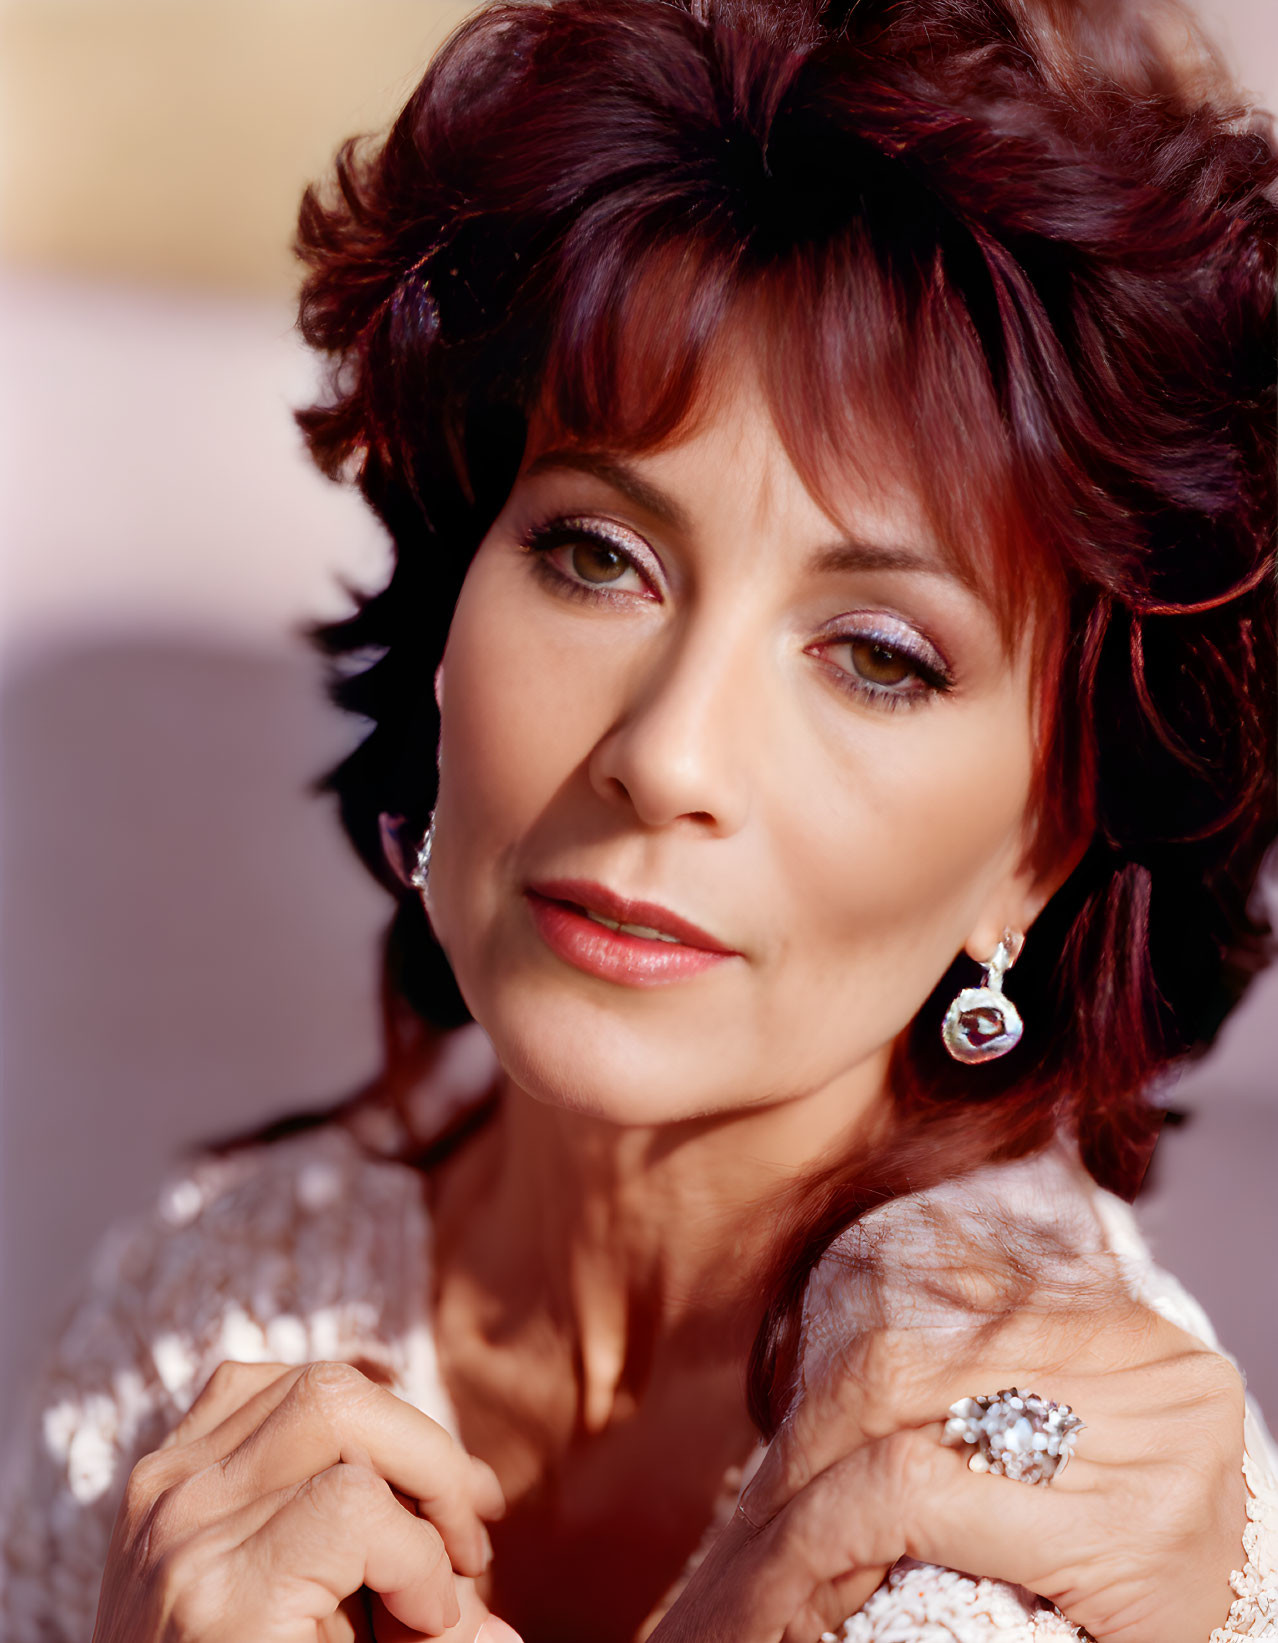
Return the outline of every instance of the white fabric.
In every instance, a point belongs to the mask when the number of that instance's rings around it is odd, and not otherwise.
[[[88,1643],[117,1503],[132,1466],[177,1423],[219,1361],[344,1359],[377,1369],[397,1392],[457,1434],[457,1421],[439,1377],[428,1315],[433,1238],[419,1173],[409,1165],[369,1156],[368,1145],[390,1151],[403,1142],[406,1116],[368,1110],[351,1130],[332,1124],[223,1158],[205,1159],[168,1182],[152,1212],[117,1230],[100,1245],[84,1293],[47,1360],[8,1457],[0,1513],[0,1634],[6,1643]],[[1133,1292],[1214,1346],[1205,1315],[1176,1282],[1153,1265],[1126,1206],[1095,1189],[1060,1150],[885,1206],[838,1240],[816,1270],[805,1306],[803,1373],[809,1385],[857,1330],[886,1321],[931,1326],[957,1304],[967,1318],[981,1294],[949,1295],[936,1278],[939,1228],[963,1229],[955,1274],[980,1273],[980,1250],[1007,1258],[1007,1225],[1018,1228],[1010,1253],[1040,1281],[1117,1254]],[[902,1560],[860,1612],[833,1635],[845,1643],[984,1643],[1076,1639],[1082,1635],[1045,1602],[1008,1585]],[[1246,1471],[1250,1518],[1231,1616],[1209,1643],[1278,1638],[1278,1495],[1272,1455],[1259,1415],[1248,1410]],[[453,1035],[406,1123],[416,1140],[440,1132],[490,1087],[496,1064],[481,1029],[470,1026]],[[765,1449],[760,1445],[748,1467],[728,1473],[712,1520],[671,1598],[727,1518]]]

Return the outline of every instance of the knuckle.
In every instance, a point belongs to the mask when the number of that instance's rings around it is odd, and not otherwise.
[[[335,1512],[342,1517],[352,1516],[371,1517],[383,1515],[388,1506],[395,1506],[394,1495],[386,1481],[367,1467],[340,1461],[311,1479],[303,1486],[305,1494],[316,1511],[322,1514]]]
[[[124,1505],[126,1513],[135,1517],[149,1512],[158,1495],[169,1485],[174,1475],[174,1459],[171,1453],[159,1450],[142,1455],[131,1469],[124,1491]]]
[[[279,1363],[248,1363],[228,1359],[220,1362],[214,1369],[191,1407],[195,1409],[205,1402],[245,1402],[250,1387],[255,1389],[265,1375],[276,1376],[287,1373],[290,1366]]]
[[[184,1643],[206,1640],[215,1635],[224,1619],[227,1600],[227,1586],[211,1567],[202,1547],[197,1541],[167,1550],[158,1563],[156,1572],[169,1620],[166,1636]]]
[[[865,1343],[858,1371],[859,1384],[856,1389],[860,1410],[860,1422],[864,1436],[872,1438],[884,1437],[899,1427],[903,1410],[914,1404],[919,1376],[919,1342],[908,1331],[883,1329]]]
[[[229,1394],[243,1377],[244,1365],[234,1360],[224,1360],[216,1366],[203,1387],[196,1402]]]
[[[1204,1383],[1204,1393],[1218,1404],[1221,1418],[1235,1418],[1241,1422],[1245,1409],[1246,1395],[1244,1379],[1238,1367],[1222,1354],[1215,1352],[1207,1352],[1199,1355],[1203,1362],[1199,1367]]]
[[[151,1503],[148,1518],[152,1543],[163,1546],[176,1545],[198,1528],[206,1515],[206,1491],[201,1487],[200,1474],[179,1477],[162,1487]]]
[[[809,1448],[802,1435],[791,1422],[779,1428],[769,1452],[772,1457],[766,1474],[760,1474],[756,1490],[749,1493],[746,1503],[751,1516],[757,1521],[757,1512],[749,1510],[751,1500],[766,1512],[773,1511],[805,1486],[812,1476]]]
[[[1183,1404],[1184,1419],[1174,1425],[1173,1473],[1177,1495],[1196,1500],[1213,1479],[1218,1483],[1241,1468],[1246,1404],[1245,1384],[1237,1367],[1216,1352],[1195,1353],[1186,1368],[1187,1389]]]
[[[1216,1498],[1216,1489],[1204,1490],[1201,1474],[1186,1467],[1176,1468],[1171,1476],[1163,1481],[1158,1506],[1163,1528],[1163,1536],[1168,1542],[1180,1539],[1193,1540],[1201,1527],[1208,1501]]]
[[[324,1360],[307,1364],[302,1370],[293,1389],[295,1395],[322,1417],[334,1423],[354,1404],[367,1395],[372,1383],[353,1366],[345,1362]]]
[[[876,1445],[872,1462],[876,1486],[881,1493],[881,1499],[899,1516],[913,1503],[936,1492],[941,1485],[942,1461],[950,1459],[948,1452],[941,1449],[934,1437],[922,1430],[912,1429],[896,1432]]]

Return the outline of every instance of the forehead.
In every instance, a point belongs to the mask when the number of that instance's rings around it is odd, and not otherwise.
[[[749,525],[752,530],[775,533],[778,546],[804,550],[805,566],[826,571],[865,569],[908,570],[950,576],[982,598],[990,568],[972,536],[966,553],[951,553],[938,533],[921,487],[911,480],[911,462],[881,430],[863,428],[847,459],[832,439],[815,464],[810,449],[780,426],[757,359],[741,350],[709,374],[681,422],[663,440],[642,442],[618,433],[602,439],[585,439],[563,428],[543,404],[532,415],[520,474],[530,481],[551,473],[581,476],[626,498],[635,509],[678,537],[693,538],[706,527]]]
[[[711,430],[738,434],[721,445],[736,472],[752,474],[764,452],[775,475],[780,453],[821,516],[844,529],[863,524],[868,511],[902,521],[967,585],[982,588],[1008,654],[1034,644],[1038,629],[1055,645],[1066,595],[1064,559],[1034,526],[1032,502],[1019,479],[980,348],[949,306],[933,316],[899,313],[886,284],[864,258],[854,259],[857,302],[849,307],[846,269],[815,281],[785,265],[725,288],[692,259],[675,259],[667,252],[636,271],[615,306],[554,337],[533,399],[524,470],[550,448],[575,448],[630,457],[650,470],[659,456]]]
[[[838,570],[837,539],[859,543],[876,567],[957,574],[969,587],[973,585],[966,566],[952,567],[936,545],[917,494],[898,483],[855,484],[845,473],[829,501],[813,493],[797,470],[756,383],[736,394],[721,396],[717,406],[660,448],[628,453],[608,446],[566,442],[544,422],[531,432],[521,472],[530,480],[549,474],[583,475],[625,498],[638,512],[678,538],[694,538],[704,530],[746,526],[761,533],[774,533],[779,546],[810,548],[819,543],[832,544],[813,559],[815,569]]]

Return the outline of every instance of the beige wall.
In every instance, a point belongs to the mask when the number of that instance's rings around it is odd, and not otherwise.
[[[289,289],[294,276],[288,245],[298,195],[305,180],[322,173],[342,136],[379,127],[400,105],[437,42],[472,7],[452,0],[0,0],[0,56],[5,80],[0,108],[0,165],[4,166],[0,254],[25,264],[271,292]],[[1260,100],[1278,107],[1278,0],[1200,0],[1200,11],[1243,80]]]
[[[380,126],[400,107],[436,44],[469,7],[450,0],[9,0],[0,6],[0,53],[5,79],[0,128],[4,191],[1,251],[11,260],[102,274],[265,290],[284,290],[294,278],[287,244],[303,182],[323,172],[341,137]]]

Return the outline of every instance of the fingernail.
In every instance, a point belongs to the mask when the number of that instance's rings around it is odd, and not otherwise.
[[[475,1643],[522,1643],[522,1639],[514,1629],[495,1616],[490,1616],[479,1630]]]

